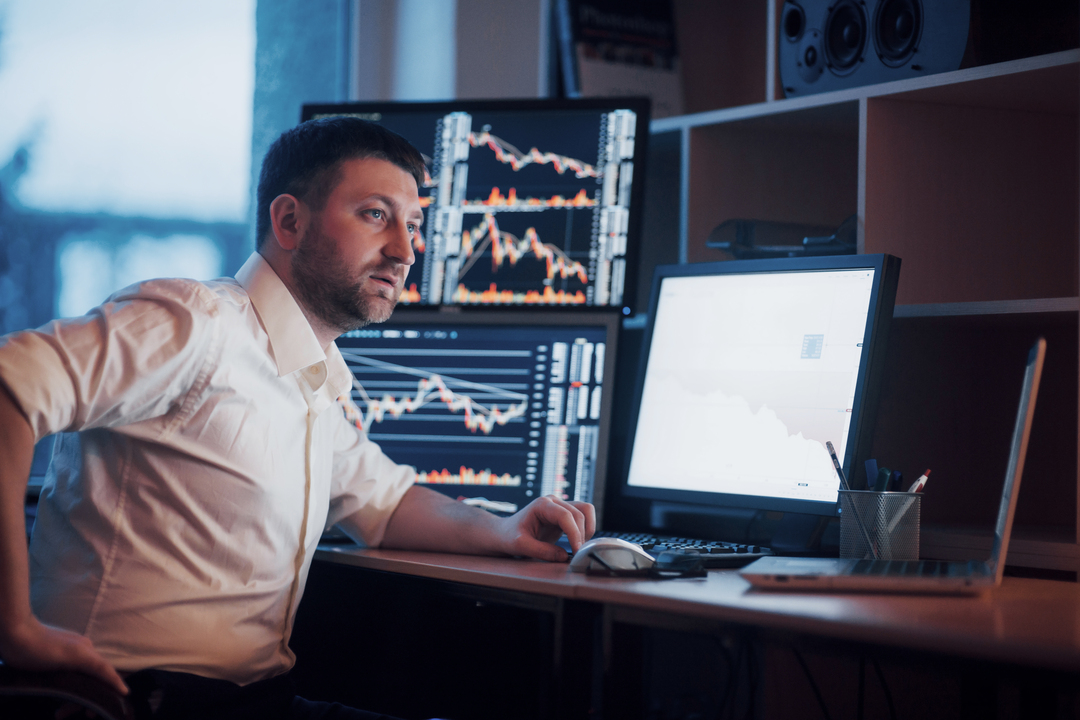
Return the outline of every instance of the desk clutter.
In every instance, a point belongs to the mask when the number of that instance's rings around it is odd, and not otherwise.
[[[903,478],[901,472],[878,466],[876,459],[867,459],[865,465],[868,491],[856,491],[846,487],[841,469],[837,466],[844,487],[840,490],[841,518],[840,557],[889,561],[906,561],[920,559],[919,540],[922,494],[931,471],[927,469],[905,492],[899,492]]]
[[[845,491],[840,491],[841,509],[840,557],[863,559],[869,557],[879,560],[919,560],[919,548],[920,510],[923,497],[921,493],[862,491]]]

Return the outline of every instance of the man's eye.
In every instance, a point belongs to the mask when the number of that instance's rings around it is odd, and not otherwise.
[[[381,209],[371,209],[367,211],[370,216],[376,219],[381,219],[385,216]]]

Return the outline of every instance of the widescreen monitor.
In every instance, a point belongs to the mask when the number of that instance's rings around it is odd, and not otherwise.
[[[839,479],[825,445],[831,440],[848,477],[862,481],[853,471],[869,454],[879,386],[899,273],[900,259],[885,255],[854,255],[837,257],[739,261],[658,267],[655,273],[632,424],[628,473],[623,486],[626,495],[664,501],[824,515],[837,514]]]
[[[389,321],[342,335],[336,343],[354,376],[352,420],[393,460],[416,467],[420,484],[497,513],[512,513],[539,496],[554,494],[566,499],[599,503],[605,477],[619,315],[611,313],[574,313],[486,311],[443,313],[397,311]]]
[[[420,193],[426,219],[414,248],[417,257],[400,300],[406,305],[510,306],[623,309],[628,314],[634,305],[644,170],[645,143],[648,136],[649,102],[642,98],[605,98],[581,100],[458,101],[431,103],[364,103],[303,106],[302,120],[347,115],[375,121],[405,137],[423,153],[428,173]]]

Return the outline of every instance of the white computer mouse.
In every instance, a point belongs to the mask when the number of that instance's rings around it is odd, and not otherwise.
[[[570,563],[570,570],[577,572],[585,572],[590,569],[623,571],[648,569],[654,565],[656,559],[647,553],[638,545],[617,538],[601,537],[585,542],[574,555]],[[598,562],[597,557],[603,562]]]

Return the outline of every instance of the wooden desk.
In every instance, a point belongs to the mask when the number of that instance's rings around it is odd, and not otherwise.
[[[985,702],[978,699],[1001,678],[1036,678],[1035,683],[1059,689],[1080,687],[1080,585],[1062,582],[1007,578],[1002,586],[977,597],[950,597],[764,593],[752,591],[735,571],[711,571],[706,578],[657,581],[590,577],[569,572],[567,565],[520,560],[397,551],[328,547],[315,556],[325,567],[350,568],[391,578],[425,580],[453,588],[459,597],[477,597],[477,603],[505,601],[551,613],[553,683],[563,694],[546,710],[551,717],[586,716],[605,693],[627,697],[625,673],[636,674],[641,628],[661,628],[722,638],[733,634],[752,639],[757,647],[789,645],[814,652],[823,647],[832,659],[870,655],[890,661],[900,656],[908,667],[952,668],[957,692],[968,695],[968,709],[985,715]],[[598,625],[600,650],[583,635]],[[784,716],[782,708],[775,703],[761,717]],[[634,694],[620,716],[645,700]],[[606,683],[602,692],[595,683],[602,674]]]

